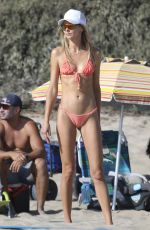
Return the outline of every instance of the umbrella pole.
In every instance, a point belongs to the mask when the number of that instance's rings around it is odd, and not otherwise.
[[[112,210],[115,210],[116,202],[117,188],[118,182],[118,178],[119,164],[120,160],[121,146],[122,131],[123,121],[123,114],[124,106],[122,103],[121,108],[120,117],[119,126],[119,130],[118,141],[117,148],[116,163],[115,171],[114,186],[113,199],[112,206]]]

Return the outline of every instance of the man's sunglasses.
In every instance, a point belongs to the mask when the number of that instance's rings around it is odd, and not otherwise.
[[[67,23],[64,23],[62,26],[63,30],[69,29],[70,30],[74,30],[78,25],[71,24]]]
[[[4,104],[0,104],[0,108],[2,108],[4,110],[9,110],[10,106],[11,105]]]

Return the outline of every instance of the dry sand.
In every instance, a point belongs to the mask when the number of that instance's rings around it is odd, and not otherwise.
[[[147,230],[150,229],[150,212],[142,211],[131,210],[127,210],[113,211],[112,215],[113,215],[114,226],[109,227],[104,224],[102,213],[98,211],[88,210],[79,209],[78,202],[73,200],[73,205],[72,214],[73,224],[63,224],[63,215],[61,202],[60,195],[60,189],[58,195],[55,201],[46,201],[45,206],[45,210],[48,215],[43,216],[35,215],[36,205],[36,201],[30,201],[30,213],[20,213],[16,218],[10,219],[4,215],[0,215],[0,229],[3,229],[2,226],[13,226],[6,229],[11,229],[15,226],[24,226],[20,229],[26,229],[25,226],[30,226],[35,227],[42,229],[46,227],[49,229],[67,229],[71,230],[76,229],[96,230],[109,229],[120,229],[118,230],[127,229],[137,229],[141,230],[142,228]],[[149,116],[144,113],[140,115],[134,115],[130,113],[125,113],[123,124],[123,129],[128,141],[130,160],[132,172],[135,172],[143,174],[150,174],[150,160],[145,153],[148,140],[150,137],[150,120]],[[119,124],[119,113],[114,110],[106,109],[102,109],[101,118],[101,122],[102,130],[118,130]],[[35,121],[39,122],[43,121],[41,115],[36,113],[30,113],[30,115]],[[51,121],[52,131],[52,139],[56,140],[55,124],[55,120]],[[55,174],[53,178],[57,184],[59,190],[60,180],[61,174]],[[31,227],[27,228],[31,230]]]

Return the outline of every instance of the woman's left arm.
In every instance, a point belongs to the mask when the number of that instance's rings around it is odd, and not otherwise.
[[[93,81],[93,85],[95,97],[97,107],[98,111],[99,119],[100,119],[101,101],[101,96],[100,81],[100,70],[101,56],[99,51],[96,51],[95,54],[95,68]]]

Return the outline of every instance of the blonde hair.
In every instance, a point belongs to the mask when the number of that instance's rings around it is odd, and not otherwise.
[[[95,60],[94,49],[90,41],[89,40],[89,36],[87,31],[85,27],[86,26],[80,25],[83,29],[81,36],[81,47],[89,52],[89,56],[90,58],[93,62],[94,64]],[[58,29],[59,35],[60,35],[60,39],[62,46],[64,49],[66,56],[71,63],[73,63],[73,61],[69,50],[69,46],[68,39],[64,37],[64,33],[62,28],[61,25]]]

